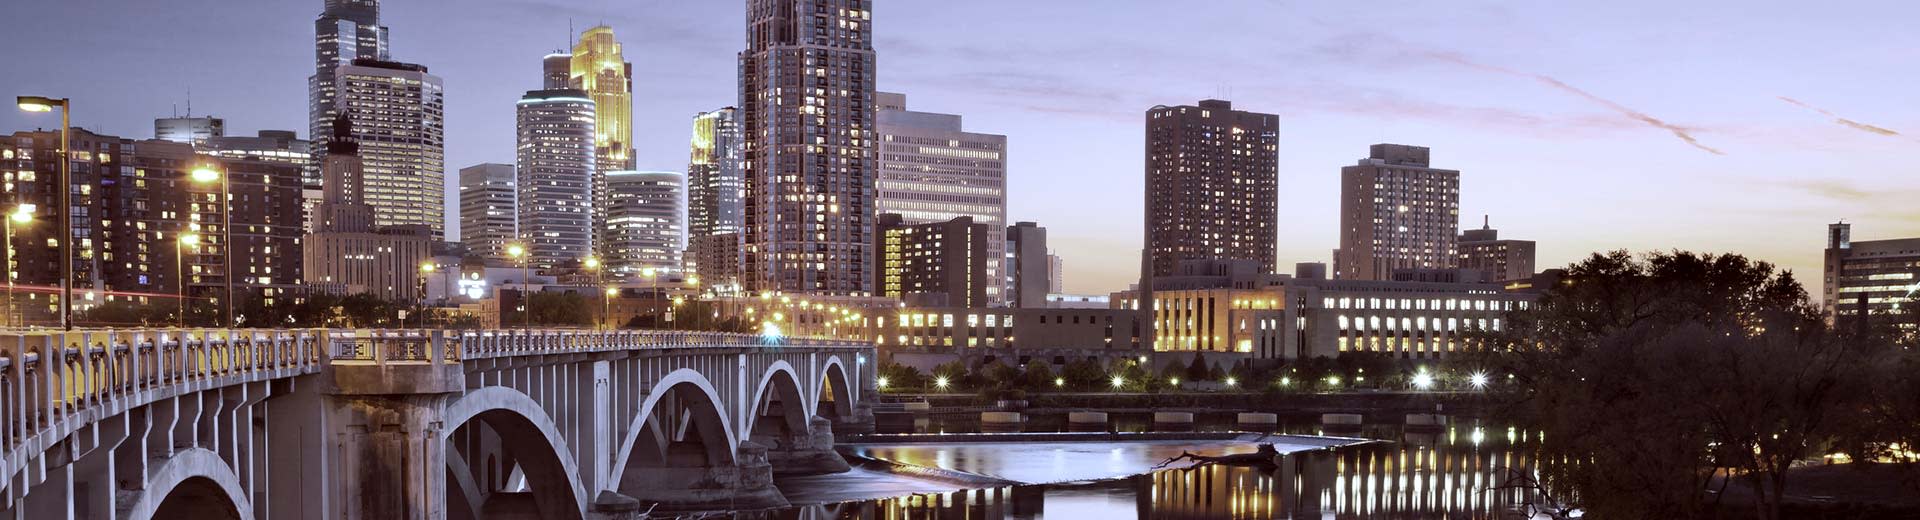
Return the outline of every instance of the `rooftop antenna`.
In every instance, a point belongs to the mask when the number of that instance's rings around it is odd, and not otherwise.
[[[1490,215],[1483,215],[1483,229],[1490,229]]]

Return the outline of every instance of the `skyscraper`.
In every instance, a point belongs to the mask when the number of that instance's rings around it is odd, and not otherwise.
[[[1445,269],[1454,267],[1458,260],[1458,235],[1459,171],[1430,168],[1428,148],[1393,144],[1375,144],[1370,149],[1370,154],[1356,165],[1342,168],[1340,248],[1335,255],[1336,278],[1360,280],[1391,280],[1396,269]]]
[[[873,293],[874,200],[877,169],[874,94],[876,64],[871,38],[872,0],[815,0],[807,3],[782,0],[747,0],[747,48],[739,56],[741,110],[747,185],[746,224],[747,290],[866,296]]]
[[[365,201],[372,182],[356,138],[361,132],[352,128],[351,115],[344,113],[337,116],[328,135],[329,152],[323,164],[323,201],[315,210],[318,221],[311,224],[312,232],[306,236],[302,253],[303,275],[307,284],[319,290],[340,294],[366,293],[385,299],[410,300],[421,296],[417,282],[420,278],[419,265],[432,254],[432,236],[428,226],[421,224],[382,226],[378,224],[378,209]]]
[[[1230,101],[1204,99],[1195,106],[1155,106],[1146,112],[1145,238],[1151,276],[1171,275],[1181,260],[1217,259],[1258,261],[1266,273],[1276,270],[1277,222],[1277,115],[1233,110]]]
[[[571,69],[572,55],[564,52],[558,52],[544,56],[542,63],[543,73],[542,80],[543,90],[574,88]]]
[[[737,108],[728,107],[695,116],[688,173],[688,216],[690,237],[696,238],[723,233],[738,233],[744,226],[744,182],[740,153],[741,137]]]
[[[529,91],[517,105],[518,151],[517,171],[519,234],[529,253],[528,266],[543,272],[550,272],[593,255],[594,227],[592,183],[597,171],[595,158],[596,104],[584,91],[573,89]]]
[[[444,96],[441,80],[420,65],[360,59],[335,71],[337,106],[348,117],[364,168],[365,185],[362,198],[374,211],[375,223],[380,226],[425,225],[437,241],[444,233]]]
[[[459,207],[461,227],[461,241],[470,255],[476,256],[496,265],[503,265],[510,260],[506,253],[508,245],[518,240],[517,222],[518,216],[515,165],[487,163],[460,169],[459,182]]]
[[[1006,251],[1006,164],[1007,136],[963,131],[962,116],[907,110],[906,95],[881,92],[876,94],[879,103],[878,126],[881,139],[876,209],[883,214],[900,214],[909,224],[943,222],[965,216],[988,226],[986,275],[997,281],[1013,266],[1002,266]],[[995,305],[1008,302],[1014,287],[996,284],[986,288],[986,301]]]
[[[1012,290],[1007,299],[1012,306],[1023,308],[1046,308],[1047,296],[1051,289],[1051,257],[1048,253],[1046,229],[1032,222],[1020,222],[1015,225],[1003,228],[1005,239],[1003,246],[1006,251],[1004,257],[1009,273],[1007,286]]]
[[[309,92],[310,138],[314,144],[315,155],[313,159],[316,164],[323,160],[326,143],[337,108],[335,100],[337,84],[335,73],[340,66],[350,64],[357,59],[388,60],[388,29],[379,24],[379,0],[325,0],[323,12],[316,21],[316,72],[309,80]],[[318,185],[318,179],[309,179],[311,184]],[[311,174],[318,175],[318,167]]]
[[[619,277],[629,277],[649,269],[659,272],[680,270],[685,248],[685,178],[680,173],[619,171],[607,174],[610,197],[607,223],[603,228],[608,230],[606,255],[608,272]]]
[[[608,184],[603,174],[614,171],[632,170],[634,164],[632,154],[632,65],[624,59],[623,46],[616,40],[613,29],[604,25],[591,28],[582,33],[572,52],[570,83],[568,87],[585,91],[595,103],[595,126],[594,143],[597,169],[590,180],[592,217],[597,224],[607,222],[606,210],[612,203],[608,198]],[[595,239],[594,248],[604,250],[607,246],[603,239]],[[596,235],[604,235],[610,231],[596,230]]]

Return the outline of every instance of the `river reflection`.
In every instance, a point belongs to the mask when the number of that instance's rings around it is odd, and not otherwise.
[[[1513,518],[1533,496],[1519,489],[1494,490],[1510,475],[1508,469],[1529,469],[1532,440],[1511,431],[1464,426],[1431,433],[1387,433],[1399,427],[1369,426],[1367,436],[1394,441],[1333,449],[1312,449],[1281,456],[1272,468],[1214,466],[1158,471],[1117,479],[914,494],[900,497],[795,508],[782,511],[737,515],[741,518],[937,519],[1154,518],[1177,519],[1371,518]],[[995,459],[971,446],[935,446],[911,457],[932,459],[915,462],[1021,480],[1059,468],[1042,445],[1026,445],[1008,451],[1009,458]],[[1164,444],[1123,449],[1127,457],[1157,458],[1168,452]],[[1113,467],[1073,468],[1077,472],[1099,473],[1130,468],[1136,461],[1126,460]],[[1191,446],[1225,453],[1242,450],[1199,441]],[[1115,446],[1097,445],[1083,449],[1112,450]]]

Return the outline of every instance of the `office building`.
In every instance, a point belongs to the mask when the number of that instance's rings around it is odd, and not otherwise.
[[[1454,267],[1459,260],[1458,239],[1459,171],[1430,168],[1428,148],[1393,144],[1376,144],[1371,147],[1369,156],[1353,166],[1343,167],[1340,224],[1340,249],[1335,252],[1335,278],[1358,280],[1390,280],[1394,271],[1402,269],[1445,269]]]
[[[725,233],[740,233],[745,225],[744,209],[745,184],[742,168],[739,109],[728,107],[695,116],[688,173],[689,186],[688,199],[689,235],[694,238]]]
[[[603,253],[609,275],[621,278],[645,277],[649,271],[657,276],[683,269],[683,253],[687,247],[685,240],[685,176],[674,172],[649,172],[619,171],[606,174],[611,202],[607,209],[607,248]]]
[[[1462,231],[1458,239],[1459,261],[1458,268],[1480,272],[1482,281],[1501,283],[1529,280],[1536,274],[1535,265],[1536,242],[1527,240],[1500,239],[1497,230],[1490,227],[1490,220],[1483,223],[1483,229]]]
[[[563,52],[557,52],[543,56],[542,65],[542,88],[548,90],[576,88],[572,81],[572,54]]]
[[[582,90],[590,96],[595,106],[594,144],[596,167],[590,178],[592,216],[595,223],[610,222],[610,217],[605,211],[615,203],[609,199],[608,172],[633,170],[632,143],[632,119],[633,67],[624,57],[623,48],[610,27],[602,25],[591,28],[582,33],[572,52],[570,88]],[[596,231],[595,249],[606,251],[611,247],[605,239],[613,231],[602,229]]]
[[[874,293],[874,201],[877,170],[874,95],[876,65],[872,42],[872,0],[819,0],[798,3],[779,0],[747,0],[747,48],[739,55],[741,119],[748,195],[746,205],[747,290],[862,296]]]
[[[908,224],[943,222],[965,216],[990,227],[987,276],[999,280],[1014,267],[1003,265],[1006,249],[1006,208],[1007,136],[963,131],[962,116],[907,110],[906,95],[882,92],[875,93],[880,108],[878,114],[880,142],[877,212],[884,214],[900,214]],[[995,305],[1011,302],[1013,287],[996,285],[988,288],[987,300]],[[1044,295],[1031,295],[1028,304],[1039,302]]]
[[[337,110],[336,93],[338,68],[360,59],[383,61],[389,60],[388,28],[379,24],[379,0],[325,0],[323,12],[315,22],[316,71],[309,79],[309,138],[313,140],[314,161],[316,165],[322,160]]]
[[[974,222],[971,217],[958,217],[945,222],[908,225],[902,216],[895,214],[879,215],[877,254],[878,278],[874,284],[881,288],[881,296],[900,299],[915,307],[987,307],[986,288],[997,284],[985,271],[991,226]]]
[[[1170,274],[1182,260],[1215,259],[1255,260],[1269,273],[1276,268],[1277,228],[1277,115],[1234,110],[1230,101],[1204,99],[1195,106],[1155,106],[1146,112],[1145,237],[1150,277]]]
[[[387,300],[418,301],[423,278],[419,265],[432,258],[432,245],[437,242],[428,226],[417,224],[383,226],[379,224],[377,208],[366,201],[372,179],[366,170],[350,113],[341,113],[336,119],[328,138],[329,151],[323,163],[324,201],[314,210],[318,220],[312,224],[313,231],[306,237],[302,256],[303,274],[306,284],[313,289],[338,294],[368,294]]]
[[[366,183],[360,196],[374,210],[375,224],[384,227],[412,225],[425,226],[436,241],[444,234],[444,95],[440,78],[430,74],[425,66],[361,59],[339,67],[335,73],[338,110],[350,120],[359,159],[363,162]]]
[[[1052,262],[1053,258],[1048,252],[1046,229],[1031,222],[1021,222],[1005,228],[1004,259],[1008,271],[1006,287],[1011,289],[1007,299],[1011,306],[1023,308],[1043,308],[1047,306],[1047,294],[1054,292],[1051,278],[1053,267]]]
[[[154,139],[189,144],[205,142],[210,139],[224,136],[224,120],[212,117],[188,117],[179,117],[159,118],[154,120]]]
[[[1873,316],[1890,314],[1899,309],[1909,312],[1920,296],[1920,238],[1855,241],[1851,240],[1851,224],[1842,222],[1829,225],[1827,245],[1824,255],[1823,295],[1828,319],[1837,327],[1850,328],[1865,325],[1857,319],[1864,313],[1871,321]]]
[[[1063,258],[1056,254],[1048,254],[1048,269],[1049,293],[1064,293],[1064,262]]]
[[[517,104],[517,187],[518,233],[528,252],[527,265],[543,275],[553,275],[558,269],[579,267],[581,260],[594,255],[594,235],[595,231],[592,183],[597,171],[594,143],[596,132],[596,105],[584,91],[573,89],[529,91]]]
[[[461,229],[461,242],[470,257],[476,257],[493,266],[504,266],[512,261],[507,254],[507,247],[518,240],[517,176],[514,165],[489,163],[476,165],[461,169],[459,176],[459,206]]]
[[[1105,366],[1114,360],[1131,359],[1151,353],[1143,341],[1144,318],[1137,312],[1096,308],[1062,309],[1037,308],[911,308],[879,313],[859,332],[847,336],[874,341],[881,359],[931,372],[934,366],[958,360],[972,366],[996,362],[1018,367],[1033,362],[1050,363],[1056,371],[1075,361],[1094,360]]]

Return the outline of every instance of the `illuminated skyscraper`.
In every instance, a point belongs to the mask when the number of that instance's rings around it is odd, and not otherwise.
[[[622,46],[616,39],[613,30],[607,26],[596,26],[585,31],[574,48],[571,60],[571,84],[567,87],[585,91],[594,102],[596,119],[594,139],[597,169],[591,181],[594,223],[606,223],[606,208],[612,203],[607,198],[608,190],[605,172],[632,170],[632,65],[625,60]],[[596,249],[606,249],[604,239],[595,239]],[[604,226],[596,226],[597,235],[607,235]]]
[[[379,24],[379,0],[325,0],[323,12],[316,21],[316,72],[309,80],[310,137],[314,154],[312,159],[316,165],[324,159],[324,152],[336,112],[335,93],[336,84],[335,75],[337,67],[351,64],[355,59],[388,60],[388,29]],[[307,179],[308,184],[319,185],[319,167],[313,167],[308,173],[316,177]]]
[[[1006,192],[1007,136],[963,131],[962,116],[908,110],[904,94],[880,92],[878,96],[878,126],[881,141],[876,207],[880,214],[900,214],[907,224],[946,222],[959,217],[970,217],[974,222],[987,225],[987,254],[984,267],[989,280],[1007,279],[1009,284],[989,284],[983,303],[998,305],[1011,302],[1016,289],[1010,285],[1014,267],[1003,262],[1007,254]],[[1034,293],[1036,307],[1044,304],[1044,288]]]
[[[1356,280],[1392,280],[1396,269],[1450,269],[1459,263],[1458,236],[1459,171],[1430,168],[1429,163],[1430,151],[1425,147],[1377,143],[1370,148],[1370,155],[1355,165],[1342,168],[1340,248],[1335,255],[1336,278]]]
[[[469,255],[502,265],[511,260],[506,253],[509,245],[518,240],[517,225],[518,220],[516,177],[515,166],[510,164],[480,164],[461,169],[459,179],[459,210],[461,218],[461,242],[467,249]]]
[[[444,96],[441,80],[419,65],[362,59],[336,69],[337,108],[346,114],[364,166],[365,185],[362,201],[374,209],[375,224],[382,227],[409,225],[425,225],[437,241],[444,233]]]
[[[680,270],[685,248],[685,214],[684,210],[685,178],[678,172],[608,172],[607,177],[612,201],[607,209],[608,221],[603,228],[608,230],[606,255],[610,274],[624,279],[653,268],[656,273]]]
[[[693,237],[740,232],[744,225],[744,195],[745,183],[742,175],[740,151],[741,137],[737,109],[728,107],[695,116],[689,170],[689,233]]]
[[[876,64],[872,43],[872,0],[747,0],[747,47],[739,56],[741,109],[747,189],[745,251],[747,265],[746,290],[864,296],[873,294],[877,130],[874,97]]]
[[[529,266],[544,273],[570,265],[593,254],[594,225],[591,182],[596,176],[594,146],[596,105],[583,91],[571,89],[529,91],[518,104],[518,158],[517,171],[519,234],[529,251]]]

